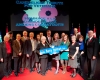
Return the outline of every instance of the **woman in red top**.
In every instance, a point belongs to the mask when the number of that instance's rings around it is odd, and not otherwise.
[[[11,55],[12,52],[11,45],[9,41],[9,36],[5,35],[7,36],[4,36],[4,40],[0,45],[0,61],[3,62],[4,62],[4,74],[7,78],[11,73],[11,65],[12,53]]]

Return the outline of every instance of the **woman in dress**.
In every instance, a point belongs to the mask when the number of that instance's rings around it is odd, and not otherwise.
[[[70,76],[74,78],[77,74],[76,71],[76,70],[78,66],[77,59],[77,55],[79,52],[79,44],[80,43],[76,42],[76,36],[74,35],[72,35],[71,38],[72,43],[70,44],[69,49],[69,60],[68,64],[72,69],[73,67],[73,71],[71,75]]]
[[[39,54],[37,52],[35,55],[36,67],[37,73],[40,73],[40,65],[41,67],[39,59]],[[37,46],[40,42],[40,38],[41,40],[40,34],[37,34],[36,38]]]
[[[59,71],[59,65],[60,55],[56,53],[53,55],[53,58],[56,62],[56,69],[55,73],[56,75]],[[52,44],[54,46],[59,46],[60,44],[59,35],[60,34],[56,33],[55,32],[54,37]]]
[[[60,58],[60,59],[63,70],[62,72],[63,74],[66,73],[67,70],[66,69],[68,61],[68,57],[69,53],[68,51],[63,51],[62,53],[61,51]],[[63,38],[62,43],[61,41],[61,45],[66,45],[67,49],[68,49],[70,43],[69,40],[68,35],[65,35]],[[65,65],[64,63],[65,61]]]

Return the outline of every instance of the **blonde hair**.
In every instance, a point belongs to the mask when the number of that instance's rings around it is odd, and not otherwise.
[[[70,43],[69,38],[67,34],[66,33],[63,37],[63,42],[64,40],[65,35],[67,38],[67,42],[66,42],[69,46]]]

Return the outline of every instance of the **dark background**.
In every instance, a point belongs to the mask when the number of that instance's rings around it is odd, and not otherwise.
[[[89,27],[92,31],[93,30],[94,24],[95,22],[96,28],[97,38],[100,34],[99,27],[100,29],[100,7],[99,2],[95,2],[94,0],[92,1],[73,1],[69,2],[69,0],[65,0],[64,2],[64,6],[60,7],[57,7],[58,11],[59,9],[59,14],[63,14],[64,15],[69,14],[70,21],[69,19],[70,31],[71,29],[72,22],[74,25],[72,26],[77,27],[78,27],[79,22],[80,24],[82,36],[83,34],[85,38],[87,25],[89,22]],[[19,5],[15,5],[15,1],[13,0],[9,0],[5,1],[3,0],[1,1],[0,10],[0,16],[1,14],[0,19],[0,30],[2,33],[2,35],[5,35],[6,31],[6,23],[8,23],[8,26],[9,30],[11,29],[10,26],[10,16],[13,12],[17,14],[18,12],[23,10],[23,6],[21,5],[17,6]],[[96,78],[98,78],[98,80],[100,80],[100,75],[99,77],[100,71],[100,59],[99,61],[100,57],[98,60],[98,61],[96,73]],[[23,33],[21,32],[14,32],[14,37],[16,34],[17,33]],[[69,31],[70,32],[65,32],[68,34],[71,32]],[[2,70],[1,69],[0,67],[0,74]],[[55,32],[57,31],[53,31],[52,34]],[[44,31],[43,33],[45,34],[46,32]],[[64,0],[60,0],[58,1],[62,1]],[[34,33],[38,33],[40,32],[36,32]],[[61,33],[61,31],[58,32]],[[54,0],[57,1],[59,0]],[[0,66],[2,66],[1,64]]]
[[[85,2],[78,2],[72,1],[74,2],[68,2],[67,0],[63,1],[65,0],[55,0],[56,1],[62,1],[64,2],[64,6],[57,6],[58,12],[59,10],[59,15],[61,14],[65,15],[69,14],[69,19],[70,17],[69,23],[70,29],[71,27],[72,22],[74,25],[72,26],[77,27],[78,27],[78,25],[80,22],[81,32],[85,37],[86,32],[86,28],[88,23],[89,23],[89,28],[93,30],[94,24],[95,22],[97,31],[97,37],[100,33],[99,34],[99,29],[100,23],[99,25],[100,15],[100,11],[99,7],[100,7],[98,3],[98,2],[93,1],[93,2],[91,1],[90,3],[89,1]],[[8,2],[7,0],[5,4],[5,0],[4,2],[3,0],[0,6],[1,6],[1,11],[0,11],[2,15],[1,15],[0,19],[1,25],[0,30],[2,31],[2,35],[5,35],[5,31],[7,30],[5,30],[6,26],[6,22],[7,24],[8,22],[9,30],[11,29],[10,26],[10,15],[13,13],[17,14],[19,12],[23,10],[23,8],[25,9],[23,5],[15,5],[15,0],[9,0]],[[13,33],[17,33],[19,32],[15,32]],[[53,1],[54,1],[54,0],[50,0]],[[38,33],[37,31],[36,33]],[[68,31],[67,33],[69,33]],[[7,6],[4,6],[5,5]]]

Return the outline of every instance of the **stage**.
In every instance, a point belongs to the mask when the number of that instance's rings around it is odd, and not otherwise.
[[[8,78],[4,77],[3,72],[3,63],[0,63],[0,80],[85,80],[78,74],[75,78],[71,78],[70,75],[72,70],[69,69],[69,66],[68,68],[68,72],[66,74],[62,74],[62,70],[60,69],[59,73],[56,75],[54,74],[55,70],[55,68],[51,68],[54,69],[52,71],[48,71],[46,75],[47,76],[41,76],[39,73],[38,75],[36,71],[31,73],[30,74],[29,70],[26,69],[23,74],[19,74],[19,75],[20,76],[16,77],[13,72],[12,75],[11,74]],[[100,80],[100,55],[98,58],[96,70],[95,75],[95,79],[92,80]],[[85,72],[87,72],[87,66],[85,62]]]
[[[35,71],[35,72],[30,73],[29,70],[26,69],[23,74],[19,74],[19,75],[20,76],[16,77],[13,72],[12,75],[7,78],[5,77],[1,80],[84,80],[81,76],[77,74],[78,75],[74,78],[71,78],[70,76],[71,72],[67,72],[64,74],[62,74],[62,70],[60,70],[58,74],[55,75],[54,72],[55,72],[55,68],[53,68],[52,71],[48,71],[46,75],[44,76],[43,76],[39,74]]]

